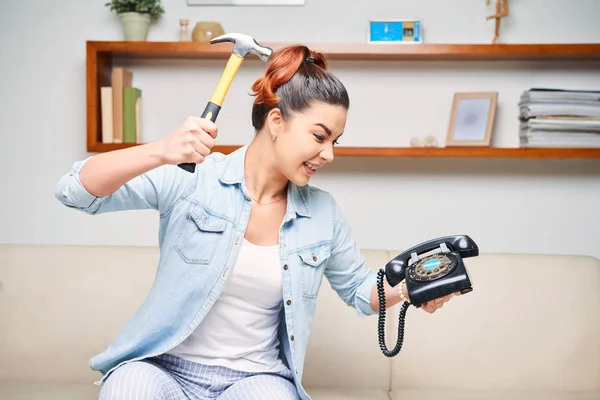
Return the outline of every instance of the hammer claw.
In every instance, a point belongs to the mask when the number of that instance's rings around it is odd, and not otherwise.
[[[228,33],[211,39],[210,43],[213,44],[226,42],[230,42],[234,43],[232,53],[244,58],[250,53],[259,57],[263,62],[267,62],[272,54],[273,50],[271,48],[258,44],[255,39],[247,35],[236,33]]]

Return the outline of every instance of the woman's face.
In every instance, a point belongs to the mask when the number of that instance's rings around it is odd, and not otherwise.
[[[312,105],[301,113],[294,113],[285,120],[282,119],[279,110],[271,111],[269,116],[273,135],[277,136],[274,144],[276,160],[282,174],[290,181],[299,186],[305,186],[316,171],[325,164],[334,161],[334,147],[345,128],[347,117],[347,110],[342,106],[318,102]]]

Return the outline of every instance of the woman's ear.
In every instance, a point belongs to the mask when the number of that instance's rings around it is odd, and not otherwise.
[[[276,137],[281,128],[283,124],[283,118],[281,112],[279,108],[273,108],[268,112],[266,119],[266,124],[270,133],[272,137]]]

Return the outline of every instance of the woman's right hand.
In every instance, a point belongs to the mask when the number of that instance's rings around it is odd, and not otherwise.
[[[210,154],[212,148],[215,144],[215,139],[218,133],[217,127],[215,123],[209,120],[198,117],[188,117],[185,122],[181,125],[169,136],[160,140],[163,153],[163,162],[166,164],[171,164],[175,165],[183,163],[194,163],[199,164],[203,162],[206,156]]]

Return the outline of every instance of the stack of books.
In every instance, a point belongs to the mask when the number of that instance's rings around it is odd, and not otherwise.
[[[520,127],[519,138],[521,147],[600,147],[600,91],[569,90],[540,88],[532,88],[522,93],[519,104],[519,113]]]
[[[140,143],[141,120],[140,116],[141,108],[141,89],[133,87],[133,75],[131,71],[121,67],[116,67],[112,69],[112,79],[111,86],[107,86],[101,87],[101,111],[102,143]]]

